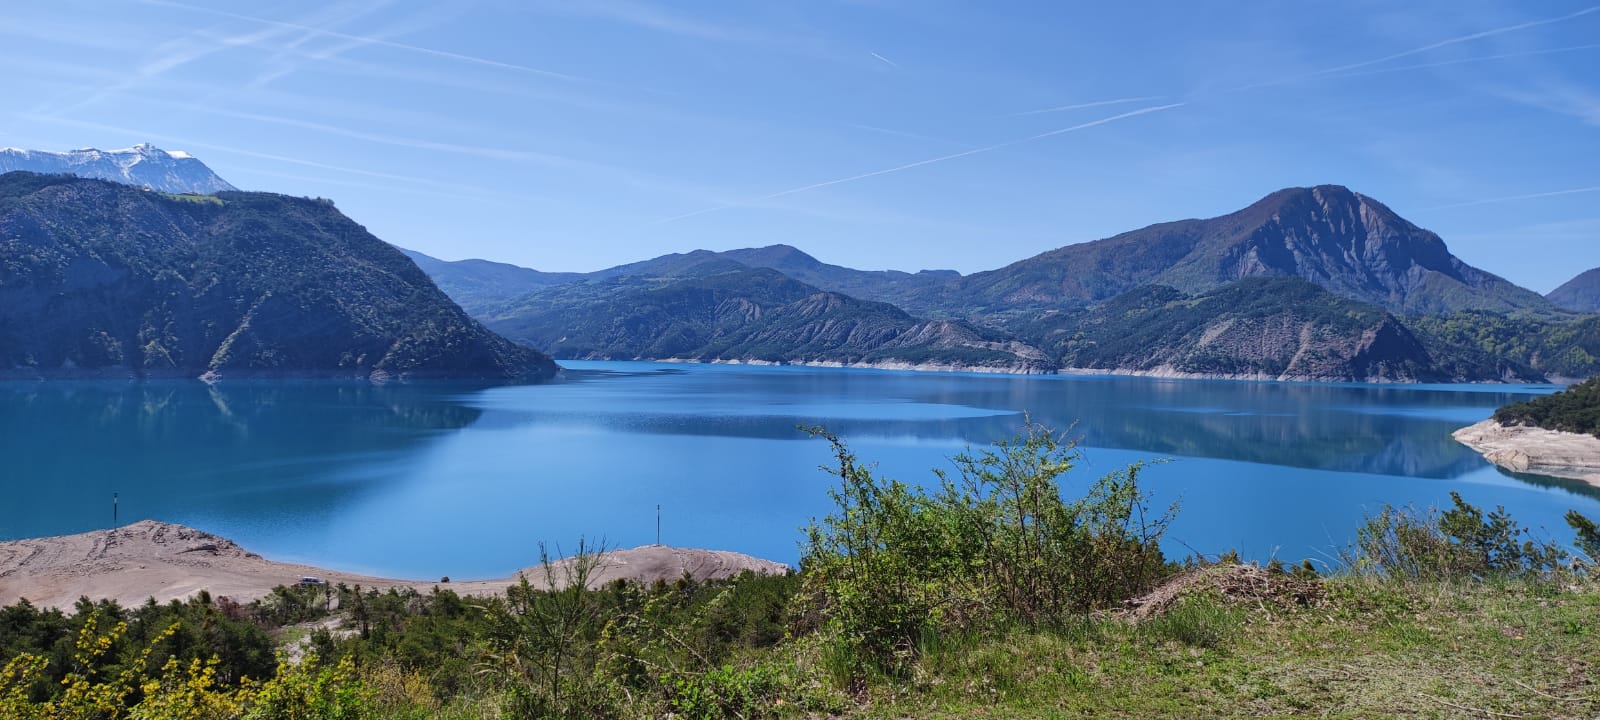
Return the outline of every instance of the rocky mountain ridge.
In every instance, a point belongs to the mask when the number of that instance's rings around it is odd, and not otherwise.
[[[65,173],[83,177],[117,182],[160,192],[208,195],[237,189],[218,176],[200,160],[183,151],[166,151],[149,144],[140,144],[129,148],[117,150],[79,149],[66,152],[56,152],[10,148],[0,149],[0,173],[23,171],[45,174]]]
[[[1544,298],[1459,260],[1438,236],[1413,225],[1376,200],[1338,185],[1279,190],[1235,213],[1209,219],[1164,223],[1099,241],[1066,246],[1001,268],[965,276],[951,271],[862,271],[829,264],[788,245],[672,254],[590,273],[499,272],[494,282],[473,275],[472,261],[420,263],[476,316],[503,332],[550,348],[558,357],[689,358],[726,361],[851,363],[873,354],[876,343],[899,342],[911,322],[949,321],[962,339],[924,345],[918,354],[933,367],[959,366],[961,354],[977,347],[1004,347],[1032,368],[1245,378],[1386,381],[1544,381],[1547,371],[1564,378],[1600,370],[1598,335]],[[740,269],[769,269],[773,287],[724,287],[721,302],[737,301],[771,316],[755,326],[707,331],[721,321],[711,320],[684,336],[680,317],[656,303],[665,287],[712,269],[738,278]],[[854,312],[877,302],[901,314],[894,335],[857,332],[847,338],[788,320],[777,304],[756,300],[749,294],[782,286],[783,281],[798,282],[813,291],[836,295],[834,308],[855,300]],[[1524,337],[1520,346],[1503,341],[1507,332]],[[602,342],[593,332],[603,325],[609,334]]]
[[[222,192],[212,197],[156,193],[106,181],[19,172],[0,175],[0,375],[11,377],[347,377],[374,378],[464,377],[491,380],[538,380],[558,370],[547,356],[494,335],[452,303],[413,262],[337,211],[331,202],[262,193]]]

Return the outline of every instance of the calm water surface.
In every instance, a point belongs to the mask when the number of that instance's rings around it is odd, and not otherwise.
[[[395,576],[471,578],[503,575],[534,562],[540,540],[569,547],[582,535],[627,547],[655,541],[655,505],[663,508],[662,540],[668,544],[733,549],[793,563],[804,524],[828,511],[827,447],[796,427],[823,424],[846,437],[860,457],[906,481],[925,482],[969,443],[982,444],[1017,431],[1026,414],[1081,437],[1086,461],[1068,477],[1074,489],[1136,460],[1171,458],[1143,475],[1159,503],[1181,503],[1168,553],[1240,551],[1250,558],[1324,558],[1351,538],[1363,513],[1387,503],[1443,506],[1454,489],[1474,503],[1506,506],[1521,521],[1570,542],[1561,514],[1571,507],[1600,518],[1600,491],[1577,483],[1503,473],[1448,437],[1452,430],[1489,416],[1498,405],[1555,390],[1550,386],[1392,386],[1263,383],[1076,376],[1028,377],[634,363],[569,362],[566,380],[544,386],[483,388],[449,383],[384,386],[344,383],[0,383],[0,539],[78,532],[110,525],[112,493],[120,494],[120,519],[158,518],[220,533],[270,557]]]

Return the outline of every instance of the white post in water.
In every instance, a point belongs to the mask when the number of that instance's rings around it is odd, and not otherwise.
[[[656,540],[656,544],[661,545],[661,505],[657,504]]]
[[[118,526],[118,493],[113,492],[113,530]]]

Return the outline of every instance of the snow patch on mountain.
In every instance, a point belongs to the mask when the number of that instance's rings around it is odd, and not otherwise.
[[[113,150],[82,148],[66,152],[57,152],[11,148],[0,149],[0,172],[25,171],[44,173],[64,173],[116,182],[163,192],[209,194],[237,189],[188,152],[163,150],[146,142],[129,148]]]

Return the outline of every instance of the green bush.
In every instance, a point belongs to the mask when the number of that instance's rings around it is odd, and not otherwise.
[[[1485,515],[1482,509],[1465,502],[1457,492],[1451,492],[1453,508],[1442,512],[1433,509],[1424,515],[1410,509],[1385,506],[1377,515],[1369,516],[1358,530],[1356,544],[1342,552],[1345,564],[1353,573],[1395,578],[1452,581],[1470,579],[1507,578],[1547,578],[1561,571],[1568,554],[1552,541],[1536,542],[1528,537],[1529,531],[1511,519],[1502,506]]]
[[[1594,521],[1574,510],[1569,510],[1565,517],[1566,522],[1573,528],[1576,533],[1575,544],[1579,551],[1586,555],[1591,563],[1600,562],[1600,529]]]
[[[1152,513],[1137,483],[1140,465],[1099,479],[1079,501],[1064,501],[1059,480],[1079,457],[1075,445],[1030,422],[1021,434],[977,453],[955,457],[956,475],[938,472],[939,488],[932,494],[897,480],[881,478],[859,462],[840,438],[822,429],[812,431],[831,442],[837,466],[828,469],[841,483],[829,491],[837,509],[809,527],[802,569],[811,596],[823,612],[832,638],[843,646],[834,657],[851,659],[855,677],[871,671],[905,671],[927,637],[1009,621],[1051,624],[1083,612],[1111,606],[1150,589],[1167,571],[1158,543],[1174,512]]]

